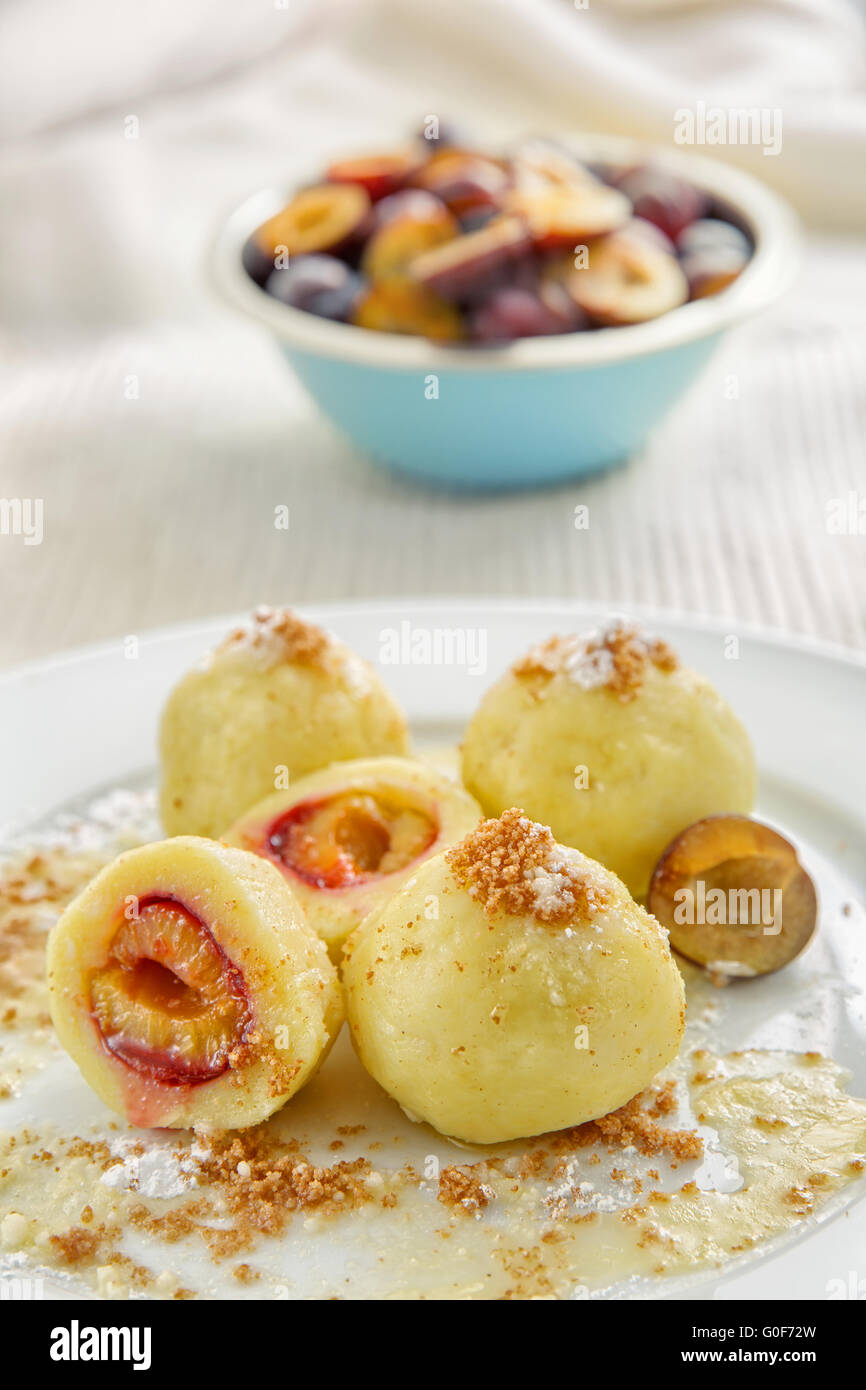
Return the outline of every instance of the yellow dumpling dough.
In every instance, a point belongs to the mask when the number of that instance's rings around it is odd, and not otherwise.
[[[384,909],[368,917],[347,942],[344,978],[352,1040],[366,1069],[408,1112],[446,1134],[470,1143],[498,1142],[580,1124],[615,1109],[640,1092],[677,1052],[684,1026],[684,988],[662,926],[633,901],[618,878],[577,851],[557,845],[549,831],[512,808],[497,820],[485,821],[456,846],[426,863]]]
[[[596,634],[551,639],[528,653],[487,692],[465,735],[462,751],[462,779],[489,816],[516,804],[551,828],[557,839],[602,862],[624,880],[633,895],[644,898],[654,866],[669,843],[688,825],[713,813],[750,811],[754,802],[756,778],[754,758],[748,735],[726,703],[706,679],[680,664],[671,649],[631,628],[616,625]]]
[[[370,911],[384,904],[420,864],[458,840],[481,820],[480,808],[460,784],[427,764],[403,758],[370,758],[337,763],[304,778],[253,807],[222,838],[227,842],[270,858],[283,873],[305,911],[307,920],[326,942],[334,958],[339,958],[343,941]]]
[[[163,713],[160,734],[161,777],[160,806],[163,824],[169,834],[219,835],[243,812],[277,788],[283,775],[293,780],[337,760],[408,751],[408,732],[403,714],[371,668],[336,639],[285,610],[258,609],[249,628],[232,633],[201,667],[189,672],[173,691]]]
[[[309,927],[290,889],[274,866],[252,854],[191,836],[129,850],[100,872],[66,909],[50,934],[47,961],[51,1011],[57,1035],[86,1080],[109,1107],[137,1125],[177,1128],[196,1126],[217,1130],[244,1128],[264,1120],[307,1082],[327,1053],[343,1019],[342,990],[323,943]]]

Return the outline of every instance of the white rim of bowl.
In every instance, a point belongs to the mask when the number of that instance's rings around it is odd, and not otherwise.
[[[291,188],[268,187],[245,199],[225,220],[210,250],[209,272],[217,292],[237,310],[271,330],[287,346],[317,357],[361,365],[407,371],[564,369],[597,366],[636,358],[706,339],[768,306],[789,287],[800,261],[801,227],[792,209],[783,199],[753,176],[714,159],[690,152],[614,136],[570,136],[568,144],[581,158],[627,164],[649,160],[681,176],[726,205],[745,223],[755,243],[750,263],[732,286],[709,298],[694,301],[650,321],[636,325],[518,340],[501,348],[443,347],[425,338],[381,332],[323,319],[280,303],[255,284],[243,268],[240,252],[252,231],[285,204],[292,192],[312,179],[294,179]]]

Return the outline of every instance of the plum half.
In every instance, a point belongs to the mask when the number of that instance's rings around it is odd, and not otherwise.
[[[412,176],[413,185],[436,195],[455,215],[462,216],[476,209],[498,206],[501,196],[509,185],[510,176],[503,161],[466,150],[450,148],[438,151]]]
[[[454,238],[460,231],[459,223],[441,200],[419,189],[410,189],[394,194],[377,205],[375,213],[375,227],[365,246],[361,261],[361,270],[374,281],[405,275],[412,260],[421,253]]]
[[[510,194],[506,200],[507,212],[521,217],[527,223],[534,247],[543,252],[576,247],[587,240],[609,233],[624,225],[631,216],[631,206],[628,199],[618,190],[589,181],[572,185],[557,184],[545,189],[518,190]]]
[[[319,184],[302,190],[280,211],[259,227],[253,234],[255,245],[273,269],[280,253],[290,257],[317,253],[342,254],[365,232],[370,210],[370,199],[364,189],[356,185]]]
[[[107,1049],[133,1069],[169,1084],[207,1080],[222,1074],[229,1067],[228,1054],[246,1038],[253,1020],[241,973],[229,962],[204,922],[174,899],[157,898],[141,903],[132,919],[124,918],[110,944],[107,963],[94,972],[91,982],[92,1015]]]
[[[373,203],[391,195],[403,186],[423,162],[421,154],[413,147],[392,152],[344,159],[331,164],[327,171],[327,178],[331,183],[362,189]]]
[[[343,1019],[339,981],[323,947],[282,875],[269,862],[237,848],[194,837],[179,837],[130,850],[103,869],[66,909],[50,934],[47,957],[51,1015],[60,1041],[103,1102],[137,1126],[179,1128],[201,1126],[217,1130],[247,1127],[268,1117],[305,1084],[326,1055]]]
[[[626,228],[601,238],[590,246],[588,267],[571,269],[567,282],[568,289],[577,304],[597,324],[609,326],[635,324],[659,317],[686,302],[689,296],[689,287],[685,276],[676,259],[659,246],[652,245],[648,238],[634,234]]]
[[[409,268],[410,272],[424,287],[447,300],[460,302],[469,299],[481,299],[501,285],[527,255],[532,243],[525,223],[518,217],[498,217],[477,230],[466,233],[420,255],[413,260]]]
[[[664,850],[650,882],[649,909],[669,931],[671,943],[680,954],[720,975],[741,978],[769,974],[788,964],[808,946],[817,926],[818,904],[814,883],[800,863],[794,845],[768,826],[743,815],[715,815],[690,825]]]
[[[289,871],[317,889],[347,888],[405,868],[428,849],[438,835],[438,823],[423,809],[409,804],[389,791],[348,790],[298,803],[274,821],[268,835],[267,848]]]
[[[447,342],[462,340],[465,331],[462,316],[454,306],[425,285],[395,277],[370,286],[359,298],[351,320],[357,326],[377,331],[426,337],[435,341]]]

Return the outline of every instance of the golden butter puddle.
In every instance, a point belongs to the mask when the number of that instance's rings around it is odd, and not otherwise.
[[[449,1240],[458,1242],[459,1260],[445,1246],[428,1246],[426,1273],[420,1276],[426,1258],[413,1234],[414,1291],[421,1296],[580,1298],[645,1279],[717,1269],[775,1240],[830,1204],[830,1198],[861,1178],[866,1168],[866,1102],[844,1093],[844,1073],[833,1062],[816,1056],[746,1052],[717,1057],[703,1049],[696,1057],[704,1079],[688,1088],[703,1133],[711,1129],[714,1148],[702,1161],[672,1166],[657,1157],[594,1147],[556,1158],[556,1136],[543,1137],[525,1150],[523,1167],[534,1168],[533,1157],[553,1139],[553,1182],[548,1168],[527,1180],[481,1175],[496,1195],[475,1221],[452,1224]],[[466,1279],[467,1264],[474,1265],[475,1278]]]
[[[574,1132],[483,1150],[460,1147],[405,1118],[356,1063],[345,1033],[318,1077],[272,1121],[220,1147],[185,1134],[135,1131],[106,1113],[57,1046],[47,1024],[41,959],[45,933],[64,903],[118,847],[72,842],[23,854],[5,866],[0,913],[0,940],[7,949],[0,981],[0,1058],[10,1077],[0,1116],[0,1268],[3,1272],[38,1271],[105,1296],[524,1298],[576,1297],[716,1268],[756,1253],[830,1210],[862,1173],[866,1145],[866,1103],[845,1094],[842,1069],[820,1056],[756,1050],[719,1056],[709,1045],[718,1015],[733,991],[712,991],[698,972],[686,970],[690,1000],[689,1032],[673,1076],[681,1103],[679,1114],[662,1105],[654,1122],[664,1130],[696,1122],[712,1147],[702,1160],[668,1163],[664,1155],[590,1142]]]

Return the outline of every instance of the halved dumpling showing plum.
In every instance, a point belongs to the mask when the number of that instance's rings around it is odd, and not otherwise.
[[[477,824],[482,814],[476,802],[458,783],[422,762],[385,757],[341,762],[303,778],[288,789],[264,800],[242,817],[223,837],[228,843],[263,856],[279,867],[306,911],[307,919],[338,959],[344,939],[370,911],[382,906],[424,861],[456,842]]]
[[[340,989],[334,968],[283,877],[265,859],[197,837],[179,837],[130,850],[100,872],[61,916],[48,941],[48,974],[51,1012],[58,1037],[90,1085],[110,1107],[136,1125],[176,1128],[198,1126],[219,1130],[247,1127],[267,1118],[310,1078],[328,1051],[344,1018]]]

